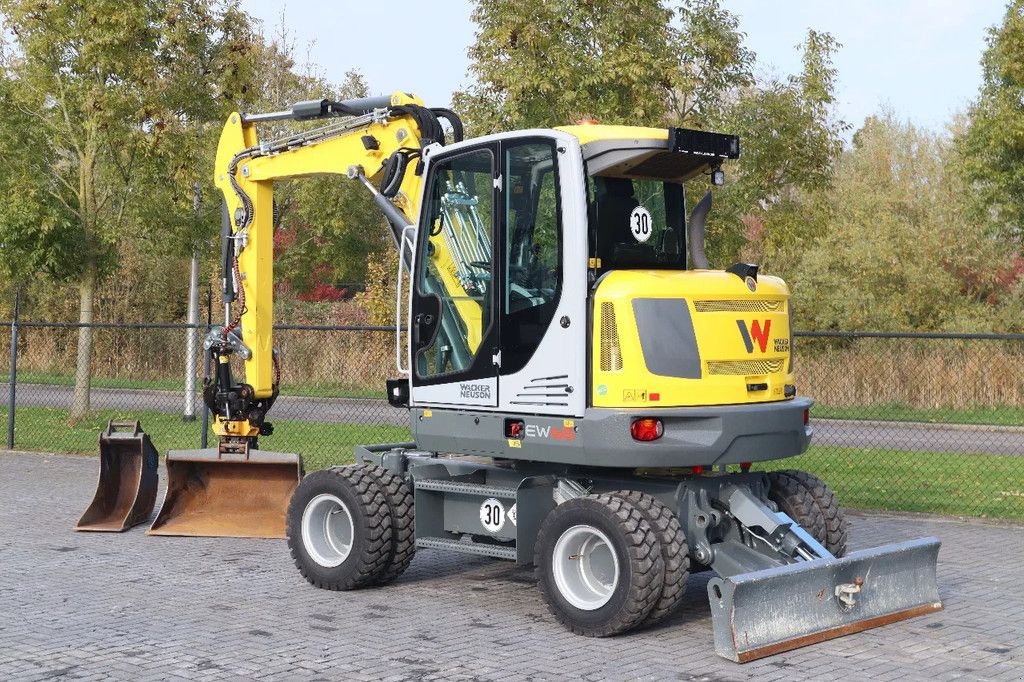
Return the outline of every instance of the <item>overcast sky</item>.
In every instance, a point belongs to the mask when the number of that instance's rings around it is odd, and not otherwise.
[[[843,45],[835,60],[839,71],[838,114],[857,128],[864,118],[888,104],[900,117],[939,130],[976,95],[981,73],[979,63],[987,27],[1000,23],[1006,4],[1000,0],[861,0],[840,2],[813,0],[723,0],[726,7],[739,16],[748,46],[757,53],[760,73],[785,75],[799,70],[798,44],[809,27],[832,33]],[[331,80],[340,82],[346,70],[355,68],[365,75],[375,95],[403,89],[417,93],[431,106],[449,105],[452,92],[466,83],[466,48],[475,38],[469,3],[461,0],[389,0],[381,2],[342,0],[327,4],[316,0],[241,0],[246,10],[263,21],[269,32],[281,25],[282,12],[303,56],[308,48],[312,61],[320,65]]]

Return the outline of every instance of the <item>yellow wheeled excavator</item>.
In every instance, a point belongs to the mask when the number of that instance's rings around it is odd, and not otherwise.
[[[809,445],[811,400],[798,394],[794,379],[789,289],[747,262],[712,270],[702,250],[710,192],[685,215],[687,181],[707,177],[721,185],[725,163],[740,156],[738,137],[702,131],[591,124],[517,131],[463,141],[459,117],[400,92],[389,97],[301,103],[284,112],[229,117],[218,148],[216,180],[226,199],[223,245],[224,322],[205,341],[218,371],[204,390],[220,443],[210,451],[169,453],[169,494],[152,532],[286,536],[298,570],[317,587],[344,590],[393,582],[421,547],[490,556],[535,566],[540,591],[555,619],[582,635],[608,636],[664,619],[679,607],[690,572],[713,571],[707,586],[717,653],[740,662],[941,609],[935,575],[939,540],[928,538],[847,553],[847,524],[826,484],[805,471],[756,471],[754,464],[800,455]],[[302,475],[299,455],[263,452],[256,443],[272,429],[265,419],[278,393],[280,360],[273,348],[273,181],[324,173],[343,174],[365,186],[387,219],[399,254],[397,312],[396,375],[386,386],[389,402],[409,409],[411,442],[357,446],[354,463]],[[265,141],[257,135],[260,123],[287,119],[308,122],[295,134]],[[230,373],[234,356],[244,359],[244,382]]]

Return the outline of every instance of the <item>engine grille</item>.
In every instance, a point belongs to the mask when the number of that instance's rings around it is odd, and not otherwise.
[[[694,302],[696,312],[779,312],[784,310],[785,300],[777,299],[773,300],[754,299],[750,300],[698,300]]]
[[[600,342],[601,346],[600,355],[600,371],[619,371],[623,368],[620,343],[617,328],[614,304],[610,302],[601,302],[601,311]]]
[[[773,359],[771,360],[713,361],[708,361],[708,373],[712,375],[765,375],[779,372],[783,365],[783,359]]]

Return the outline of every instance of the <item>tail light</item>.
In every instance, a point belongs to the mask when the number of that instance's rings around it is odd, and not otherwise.
[[[809,424],[809,408],[803,411],[803,424],[805,425]]]
[[[647,442],[656,440],[662,436],[664,432],[664,428],[661,419],[657,418],[640,418],[633,421],[630,428],[631,434],[634,440]]]

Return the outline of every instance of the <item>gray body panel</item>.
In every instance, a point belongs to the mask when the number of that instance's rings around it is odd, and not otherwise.
[[[571,419],[446,409],[412,409],[412,428],[417,445],[425,450],[538,462],[612,468],[665,468],[718,465],[779,459],[804,453],[809,445],[813,429],[803,423],[803,412],[814,404],[810,398],[799,397],[786,401],[727,406],[623,409],[588,408],[583,419]],[[637,442],[630,436],[630,423],[638,417],[661,417],[665,427],[665,434],[654,442]],[[505,421],[510,418],[522,419],[526,426],[526,436],[515,444],[505,437]]]

